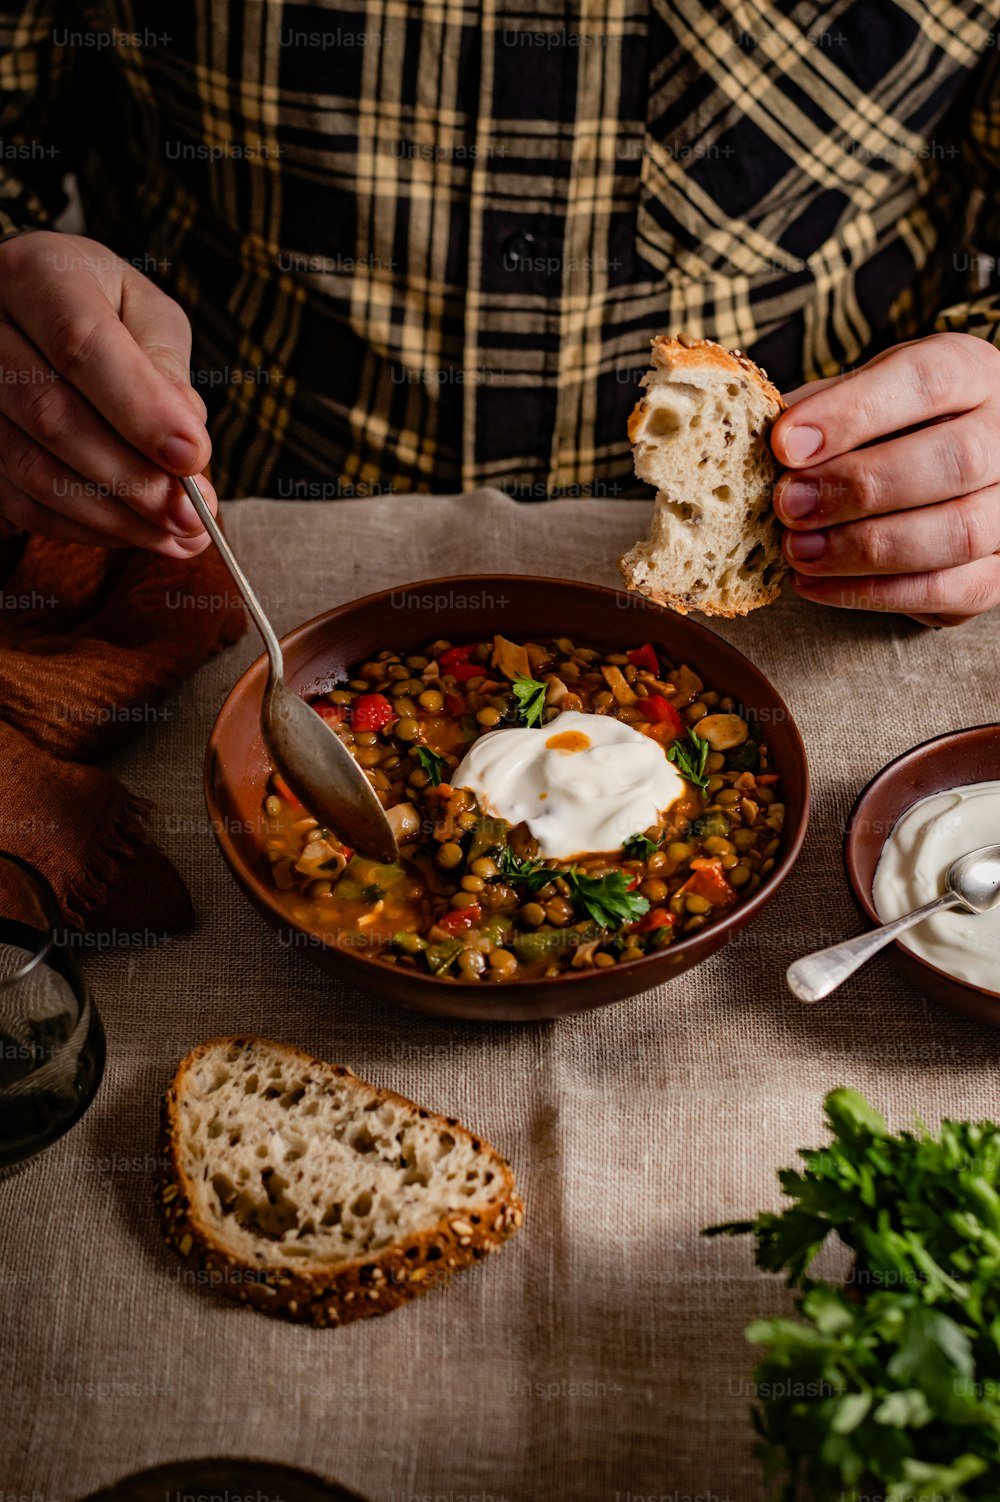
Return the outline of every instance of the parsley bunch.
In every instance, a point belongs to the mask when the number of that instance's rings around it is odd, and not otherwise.
[[[1000,1495],[1000,1125],[945,1120],[936,1136],[923,1129],[891,1135],[882,1119],[855,1090],[839,1089],[826,1096],[825,1108],[834,1139],[825,1149],[802,1151],[805,1171],[785,1170],[778,1176],[793,1205],[782,1212],[710,1228],[705,1234],[753,1234],[759,1267],[786,1275],[801,1319],[758,1320],[747,1328],[747,1339],[769,1349],[755,1372],[758,1392],[766,1395],[753,1414],[762,1454],[781,1502],[794,1502],[807,1486],[818,1502],[858,1502],[874,1493],[890,1502],[994,1502]],[[811,1279],[807,1270],[831,1234],[855,1254],[846,1285]]]

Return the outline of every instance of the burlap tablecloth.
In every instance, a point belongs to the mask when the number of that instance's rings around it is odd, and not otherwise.
[[[858,928],[839,861],[842,822],[859,787],[888,759],[930,735],[1000,717],[1000,614],[954,631],[930,632],[900,618],[818,609],[788,593],[780,605],[719,628],[768,673],[791,705],[807,743],[816,790],[810,835],[794,875],[750,932],[668,989],[558,1024],[481,1026],[422,1020],[351,991],[278,944],[229,878],[209,831],[201,795],[201,758],[214,715],[233,681],[260,649],[253,634],[206,668],[151,720],[115,767],[134,788],[158,801],[157,835],[190,884],[199,917],[197,931],[166,945],[87,955],[88,971],[108,1034],[109,1068],[97,1102],[71,1134],[0,1189],[0,1294],[3,1304],[0,1493],[68,1502],[134,1469],[187,1456],[241,1454],[300,1463],[380,1501],[641,1502],[648,1499],[757,1502],[763,1495],[748,1418],[754,1351],[741,1337],[748,1320],[787,1305],[781,1282],[754,1273],[749,1243],[702,1240],[700,1227],[780,1203],[774,1171],[820,1140],[823,1092],[845,1082],[865,1090],[896,1127],[945,1115],[997,1115],[1000,1034],[940,1011],[902,983],[882,958],[828,1002],[809,1010],[790,1000],[781,977],[792,956]],[[158,1099],[182,1053],[208,1035],[251,1029],[304,1047],[480,1129],[512,1160],[528,1207],[524,1230],[498,1257],[403,1311],[335,1332],[296,1328],[247,1312],[188,1282],[160,1241],[150,1185]],[[280,629],[369,590],[452,571],[531,571],[618,585],[615,557],[646,528],[646,503],[591,500],[525,505],[486,491],[462,498],[387,498],[326,504],[243,502],[227,506],[228,533]]]

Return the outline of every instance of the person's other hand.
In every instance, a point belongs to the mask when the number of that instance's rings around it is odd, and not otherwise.
[[[141,273],[92,239],[38,230],[0,244],[0,517],[28,530],[72,542],[108,546],[141,546],[171,557],[192,557],[210,541],[182,487],[171,476],[194,474],[215,511],[215,492],[200,472],[210,459],[211,446],[205,425],[206,407],[189,382],[191,335],[185,312]]]
[[[771,442],[777,459],[788,468],[775,489],[775,508],[787,531],[783,543],[800,594],[809,600],[840,607],[901,612],[929,625],[956,625],[1000,604],[1000,350],[973,336],[944,332],[891,348],[853,373],[807,384],[784,397],[790,407],[774,425]]]

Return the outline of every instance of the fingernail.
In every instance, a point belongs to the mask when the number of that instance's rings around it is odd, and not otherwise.
[[[796,425],[783,431],[783,447],[790,463],[796,464],[803,463],[818,451],[823,441],[823,434],[818,428],[806,425]]]
[[[819,499],[819,487],[815,483],[804,481],[793,481],[782,487],[779,496],[779,509],[788,519],[801,520],[811,515],[818,509]]]
[[[186,474],[191,474],[197,461],[198,449],[191,440],[178,436],[171,436],[161,446],[159,452],[162,462],[170,469]]]
[[[823,532],[812,532],[803,534],[792,534],[788,536],[787,546],[789,552],[793,558],[799,561],[815,561],[824,556],[828,550],[828,540]]]
[[[166,520],[169,529],[184,536],[200,533],[204,530],[202,521],[187,495],[182,493],[171,501]]]

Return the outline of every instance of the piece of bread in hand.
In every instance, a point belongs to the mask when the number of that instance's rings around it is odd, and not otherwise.
[[[510,1167],[489,1144],[462,1126],[361,1080],[347,1067],[327,1064],[293,1047],[250,1036],[210,1039],[184,1058],[164,1098],[158,1191],[167,1239],[192,1270],[192,1278],[266,1312],[325,1327],[389,1311],[446,1280],[455,1272],[499,1248],[521,1225],[523,1212]]]
[[[658,489],[651,533],[618,561],[629,587],[682,613],[694,610],[731,618],[776,600],[788,568],[781,549],[781,528],[773,509],[773,490],[780,468],[771,451],[767,434],[785,404],[764,372],[739,351],[729,352],[713,341],[660,335],[652,341],[653,367],[641,381],[645,391],[628,421],[636,475]]]

